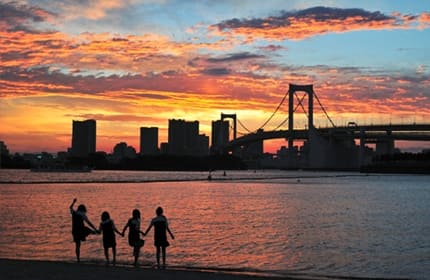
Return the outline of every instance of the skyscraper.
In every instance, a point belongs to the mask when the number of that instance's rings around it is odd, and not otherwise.
[[[212,121],[211,150],[214,153],[220,153],[221,151],[220,152],[221,147],[229,142],[229,121],[218,120],[216,121]]]
[[[198,149],[197,154],[200,156],[207,156],[209,153],[209,137],[204,134],[200,134],[198,137]]]
[[[170,119],[169,122],[168,134],[168,138],[169,154],[180,155],[197,155],[199,148],[199,122],[197,121],[188,122],[184,120],[180,120]]]
[[[140,130],[140,154],[143,155],[153,155],[158,153],[158,127],[141,127]]]
[[[72,142],[71,153],[72,156],[81,157],[85,157],[92,153],[96,153],[96,121],[94,120],[77,121],[73,120]]]

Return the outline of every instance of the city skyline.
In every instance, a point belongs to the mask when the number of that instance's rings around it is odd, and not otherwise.
[[[288,84],[314,84],[315,91],[334,122],[340,125],[351,121],[359,123],[421,123],[430,120],[430,56],[426,53],[430,46],[430,9],[424,1],[264,1],[220,1],[216,2],[172,1],[66,1],[57,2],[28,0],[13,2],[0,1],[0,137],[12,152],[65,151],[71,144],[72,119],[97,119],[97,150],[110,152],[116,143],[124,142],[139,149],[139,127],[159,127],[159,143],[167,142],[168,119],[199,120],[201,134],[211,135],[211,122],[220,119],[220,113],[235,114],[251,130],[257,129],[273,112],[288,89]],[[265,151],[274,152],[286,141],[265,142]],[[285,107],[267,128],[275,127],[288,115]],[[322,113],[315,111],[315,126],[328,126]],[[306,126],[306,116],[297,115],[297,125]],[[428,142],[418,144],[419,149],[430,147]]]

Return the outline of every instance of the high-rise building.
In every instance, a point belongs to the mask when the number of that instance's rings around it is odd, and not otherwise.
[[[9,151],[6,145],[3,141],[0,141],[0,169],[2,166],[2,157],[6,157],[5,158],[9,156]]]
[[[216,153],[220,153],[221,151],[220,152],[221,147],[229,142],[229,121],[218,120],[216,121],[212,121],[211,150],[212,152]]]
[[[151,155],[158,154],[158,127],[141,127],[140,130],[140,154],[143,155]]]
[[[9,156],[9,151],[6,144],[5,145],[4,141],[0,141],[0,155]]]
[[[209,137],[204,134],[200,134],[198,137],[198,149],[197,154],[200,156],[207,156],[209,153]]]
[[[85,157],[92,153],[96,153],[96,121],[94,120],[77,121],[73,120],[72,142],[71,153],[72,156],[81,157]]]
[[[169,121],[168,136],[168,140],[169,154],[180,155],[197,155],[199,148],[199,122],[197,121],[188,122],[184,120],[180,120],[170,119]]]

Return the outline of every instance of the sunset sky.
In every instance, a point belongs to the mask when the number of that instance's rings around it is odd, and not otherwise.
[[[0,140],[5,142],[11,152],[65,151],[71,144],[72,120],[97,119],[97,149],[110,153],[116,143],[125,142],[139,150],[139,127],[159,126],[160,142],[167,142],[168,119],[199,120],[200,132],[210,136],[212,120],[219,120],[221,113],[236,113],[240,121],[250,130],[258,129],[272,114],[288,90],[288,84],[314,84],[314,91],[337,126],[352,121],[362,124],[430,122],[430,2],[396,0],[376,1],[230,0],[207,1],[169,0],[30,0],[26,1],[0,1]],[[287,116],[288,107],[285,103],[264,129],[275,129]],[[319,107],[315,105],[315,123],[317,127],[331,125]],[[303,127],[307,121],[305,114],[298,111],[296,126]],[[280,141],[266,146],[267,151],[276,151]],[[422,147],[430,147],[429,143],[417,143]],[[246,132],[240,125],[239,132]]]

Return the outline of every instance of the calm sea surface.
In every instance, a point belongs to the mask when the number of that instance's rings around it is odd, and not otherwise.
[[[212,181],[207,180],[208,172],[146,172],[124,171],[94,171],[90,173],[37,173],[26,170],[0,170],[0,258],[74,261],[74,246],[71,233],[71,216],[68,208],[74,197],[87,206],[89,219],[98,226],[102,211],[109,211],[118,228],[122,230],[134,208],[140,209],[143,218],[142,230],[146,229],[158,206],[163,207],[175,237],[167,251],[167,261],[169,266],[220,269],[244,272],[260,272],[278,275],[321,275],[426,279],[430,279],[430,176],[386,175],[369,175],[354,173],[335,173],[292,171],[230,171],[224,176],[222,171],[212,173]],[[90,236],[82,245],[81,256],[83,261],[104,262],[101,235]],[[117,236],[118,263],[126,265],[133,262],[132,251],[125,238]],[[140,262],[145,265],[151,265],[155,262],[152,231],[147,238]]]

